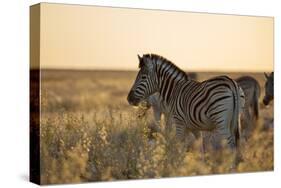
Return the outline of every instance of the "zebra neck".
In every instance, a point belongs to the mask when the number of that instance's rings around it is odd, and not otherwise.
[[[181,70],[174,65],[170,62],[159,60],[160,61],[156,61],[156,71],[158,82],[160,97],[161,95],[162,101],[164,101],[167,105],[173,96],[171,96],[176,86],[177,88],[178,83],[182,81],[183,80],[188,80],[188,78],[184,71]]]
[[[175,97],[177,88],[182,84],[180,83],[184,81],[188,81],[189,80],[185,80],[184,77],[178,76],[176,77],[168,77],[165,79],[159,80],[161,80],[159,86],[160,84],[159,93],[163,102],[169,106],[173,105],[170,103],[174,100],[170,100]]]

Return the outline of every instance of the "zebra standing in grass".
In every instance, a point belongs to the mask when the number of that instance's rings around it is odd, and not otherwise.
[[[264,73],[266,79],[265,86],[265,95],[263,99],[264,106],[265,105],[267,106],[270,102],[270,101],[274,99],[274,74],[272,71],[270,75],[266,75],[268,74]]]
[[[236,79],[235,79],[239,86],[243,89],[245,97],[245,103],[243,112],[241,115],[241,131],[244,138],[247,139],[250,137],[254,129],[259,116],[259,103],[260,91],[261,89],[259,84],[257,80],[250,76],[243,76]]]
[[[129,104],[136,106],[153,94],[158,92],[167,113],[172,124],[174,124],[176,128],[176,134],[179,139],[183,141],[186,131],[192,132],[195,136],[199,136],[199,131],[212,131],[218,133],[218,134],[222,140],[226,140],[229,147],[235,151],[237,150],[239,135],[239,120],[240,113],[244,104],[243,93],[239,88],[236,82],[226,76],[222,76],[213,78],[200,83],[189,79],[185,72],[180,69],[168,60],[163,57],[153,54],[147,54],[142,57],[138,56],[139,60],[139,66],[140,70],[134,83],[134,84],[127,97]]]

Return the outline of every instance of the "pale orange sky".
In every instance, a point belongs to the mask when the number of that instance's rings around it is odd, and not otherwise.
[[[256,17],[210,14],[183,12],[117,8],[71,5],[41,3],[41,41],[40,56],[41,68],[94,69],[101,69],[136,70],[138,66],[137,54],[154,53],[164,56],[181,68],[188,71],[273,71],[273,18],[267,17]]]

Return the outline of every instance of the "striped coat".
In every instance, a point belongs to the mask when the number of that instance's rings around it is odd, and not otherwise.
[[[226,140],[228,145],[233,149],[237,147],[239,135],[239,118],[244,102],[243,93],[235,81],[225,76],[216,77],[201,83],[193,80],[189,80],[185,73],[168,60],[160,56],[152,54],[148,54],[141,57],[139,57],[140,65],[139,63],[140,70],[133,86],[128,96],[128,102],[132,105],[137,105],[142,101],[146,99],[153,94],[158,92],[171,122],[176,128],[176,132],[179,139],[183,139],[186,131],[189,131],[198,136],[198,131],[210,131],[217,132],[221,139]]]

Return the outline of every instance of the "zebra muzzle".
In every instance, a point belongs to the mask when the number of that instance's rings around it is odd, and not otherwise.
[[[264,105],[266,105],[267,106],[272,99],[272,97],[266,96],[265,96],[263,100]]]
[[[134,106],[138,106],[138,105],[140,101],[140,100],[135,97],[134,92],[135,91],[130,91],[128,95],[127,100],[129,104]]]

